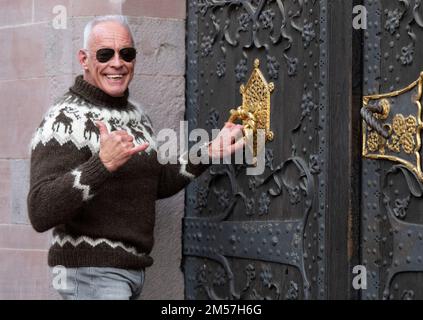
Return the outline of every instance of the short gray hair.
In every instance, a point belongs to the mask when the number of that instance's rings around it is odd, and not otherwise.
[[[126,17],[121,15],[107,15],[105,16],[99,16],[88,22],[84,29],[84,33],[83,46],[84,49],[88,49],[88,44],[93,28],[97,25],[103,22],[113,21],[119,23],[126,28],[129,32],[131,39],[131,40],[134,45],[134,41],[132,33]]]

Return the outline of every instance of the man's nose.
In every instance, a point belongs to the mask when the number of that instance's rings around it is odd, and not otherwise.
[[[119,52],[115,52],[115,54],[111,60],[110,62],[110,66],[117,68],[119,68],[123,66],[123,63],[120,57]]]

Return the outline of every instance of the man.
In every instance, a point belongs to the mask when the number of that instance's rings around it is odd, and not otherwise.
[[[149,118],[128,100],[128,86],[133,77],[136,58],[133,39],[125,18],[118,16],[98,17],[88,24],[84,31],[84,47],[78,54],[83,73],[69,90],[48,112],[32,140],[31,177],[28,204],[30,221],[37,232],[44,232],[53,228],[53,240],[48,257],[49,266],[64,266],[66,271],[66,287],[57,289],[64,299],[136,299],[140,294],[144,279],[144,269],[154,263],[149,255],[152,249],[155,208],[155,200],[174,195],[208,167],[204,164],[196,165],[186,162],[176,165],[160,165],[157,158],[157,148]],[[243,148],[244,140],[235,141],[242,133],[242,126],[226,124],[219,136],[208,145],[209,157],[225,157]],[[231,141],[227,146],[220,143],[222,138]]]

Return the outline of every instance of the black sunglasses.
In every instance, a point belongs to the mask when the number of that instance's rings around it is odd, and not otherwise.
[[[108,61],[113,58],[115,54],[115,50],[110,48],[102,48],[104,49],[99,49],[96,53],[96,58],[100,63],[104,63]],[[127,48],[122,48],[119,52],[119,54],[120,58],[127,62],[132,62],[136,57],[137,52],[135,48],[129,47]]]

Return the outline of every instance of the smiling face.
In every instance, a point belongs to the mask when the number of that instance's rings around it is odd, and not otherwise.
[[[129,84],[133,77],[135,64],[135,59],[131,62],[127,62],[120,58],[118,52],[123,48],[133,47],[131,36],[127,28],[115,21],[106,21],[95,25],[91,33],[88,44],[88,53],[84,50],[79,50],[79,60],[84,69],[84,80],[93,85],[99,88],[110,96],[117,97],[123,96]],[[110,48],[115,50],[115,55],[109,61],[102,63],[96,59],[96,51],[103,48]]]

